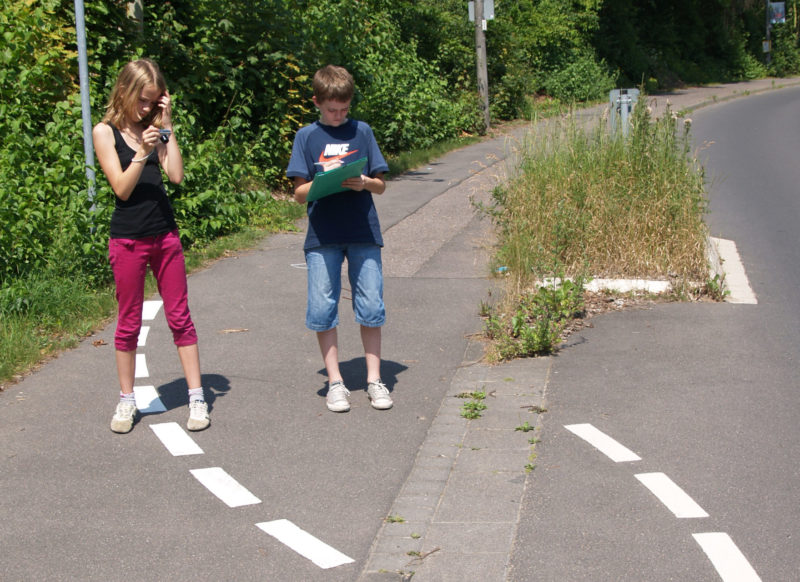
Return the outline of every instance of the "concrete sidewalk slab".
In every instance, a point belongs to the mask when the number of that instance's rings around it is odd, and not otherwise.
[[[478,363],[483,347],[479,341],[472,341],[463,366],[459,369],[418,453],[414,466],[376,540],[360,580],[400,579],[413,574],[414,580],[503,580],[520,510],[520,504],[530,466],[535,463],[533,449],[536,430],[524,431],[519,427],[536,426],[551,364],[550,358],[540,358],[494,366]],[[484,391],[486,407],[480,418],[469,420],[462,418],[463,394]]]

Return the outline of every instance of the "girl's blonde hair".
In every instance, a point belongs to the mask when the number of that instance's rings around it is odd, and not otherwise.
[[[143,89],[148,85],[155,85],[162,94],[167,90],[165,79],[158,66],[154,61],[144,58],[127,63],[121,70],[114,87],[110,95],[103,121],[119,128],[127,116],[136,111],[137,103]],[[147,119],[141,120],[146,125],[152,124],[160,128],[162,111],[160,107],[154,107]]]

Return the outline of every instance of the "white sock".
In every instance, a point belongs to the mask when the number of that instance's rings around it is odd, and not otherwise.
[[[203,388],[199,387],[200,388],[190,389],[188,391],[189,399],[190,403],[196,401],[204,401]]]
[[[127,394],[120,392],[120,402],[123,402],[131,404],[135,404],[135,394],[132,392]]]

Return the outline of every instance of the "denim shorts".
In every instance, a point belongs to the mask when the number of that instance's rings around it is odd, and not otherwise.
[[[348,265],[348,276],[351,288],[352,304],[356,322],[364,327],[381,327],[385,322],[385,308],[383,300],[383,284],[381,254],[381,247],[373,244],[336,244],[317,247],[305,250],[306,263],[308,268],[308,291],[306,325],[310,330],[320,332],[335,328],[339,324],[338,305],[341,292],[342,266],[346,257]]]

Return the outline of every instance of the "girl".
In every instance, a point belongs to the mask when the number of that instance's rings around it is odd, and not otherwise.
[[[125,434],[132,429],[137,412],[133,391],[136,349],[142,320],[145,276],[148,263],[153,271],[164,306],[166,319],[172,332],[189,390],[188,430],[203,430],[210,424],[208,408],[203,396],[196,331],[188,308],[187,283],[183,251],[173,213],[162,179],[161,168],[172,183],[180,183],[184,177],[183,160],[172,127],[171,100],[162,74],[156,63],[148,59],[139,59],[124,66],[111,93],[104,118],[93,128],[93,139],[99,163],[116,196],[110,227],[109,258],[115,279],[118,304],[118,320],[115,335],[116,360],[120,389],[120,399],[111,422],[111,431]]]

